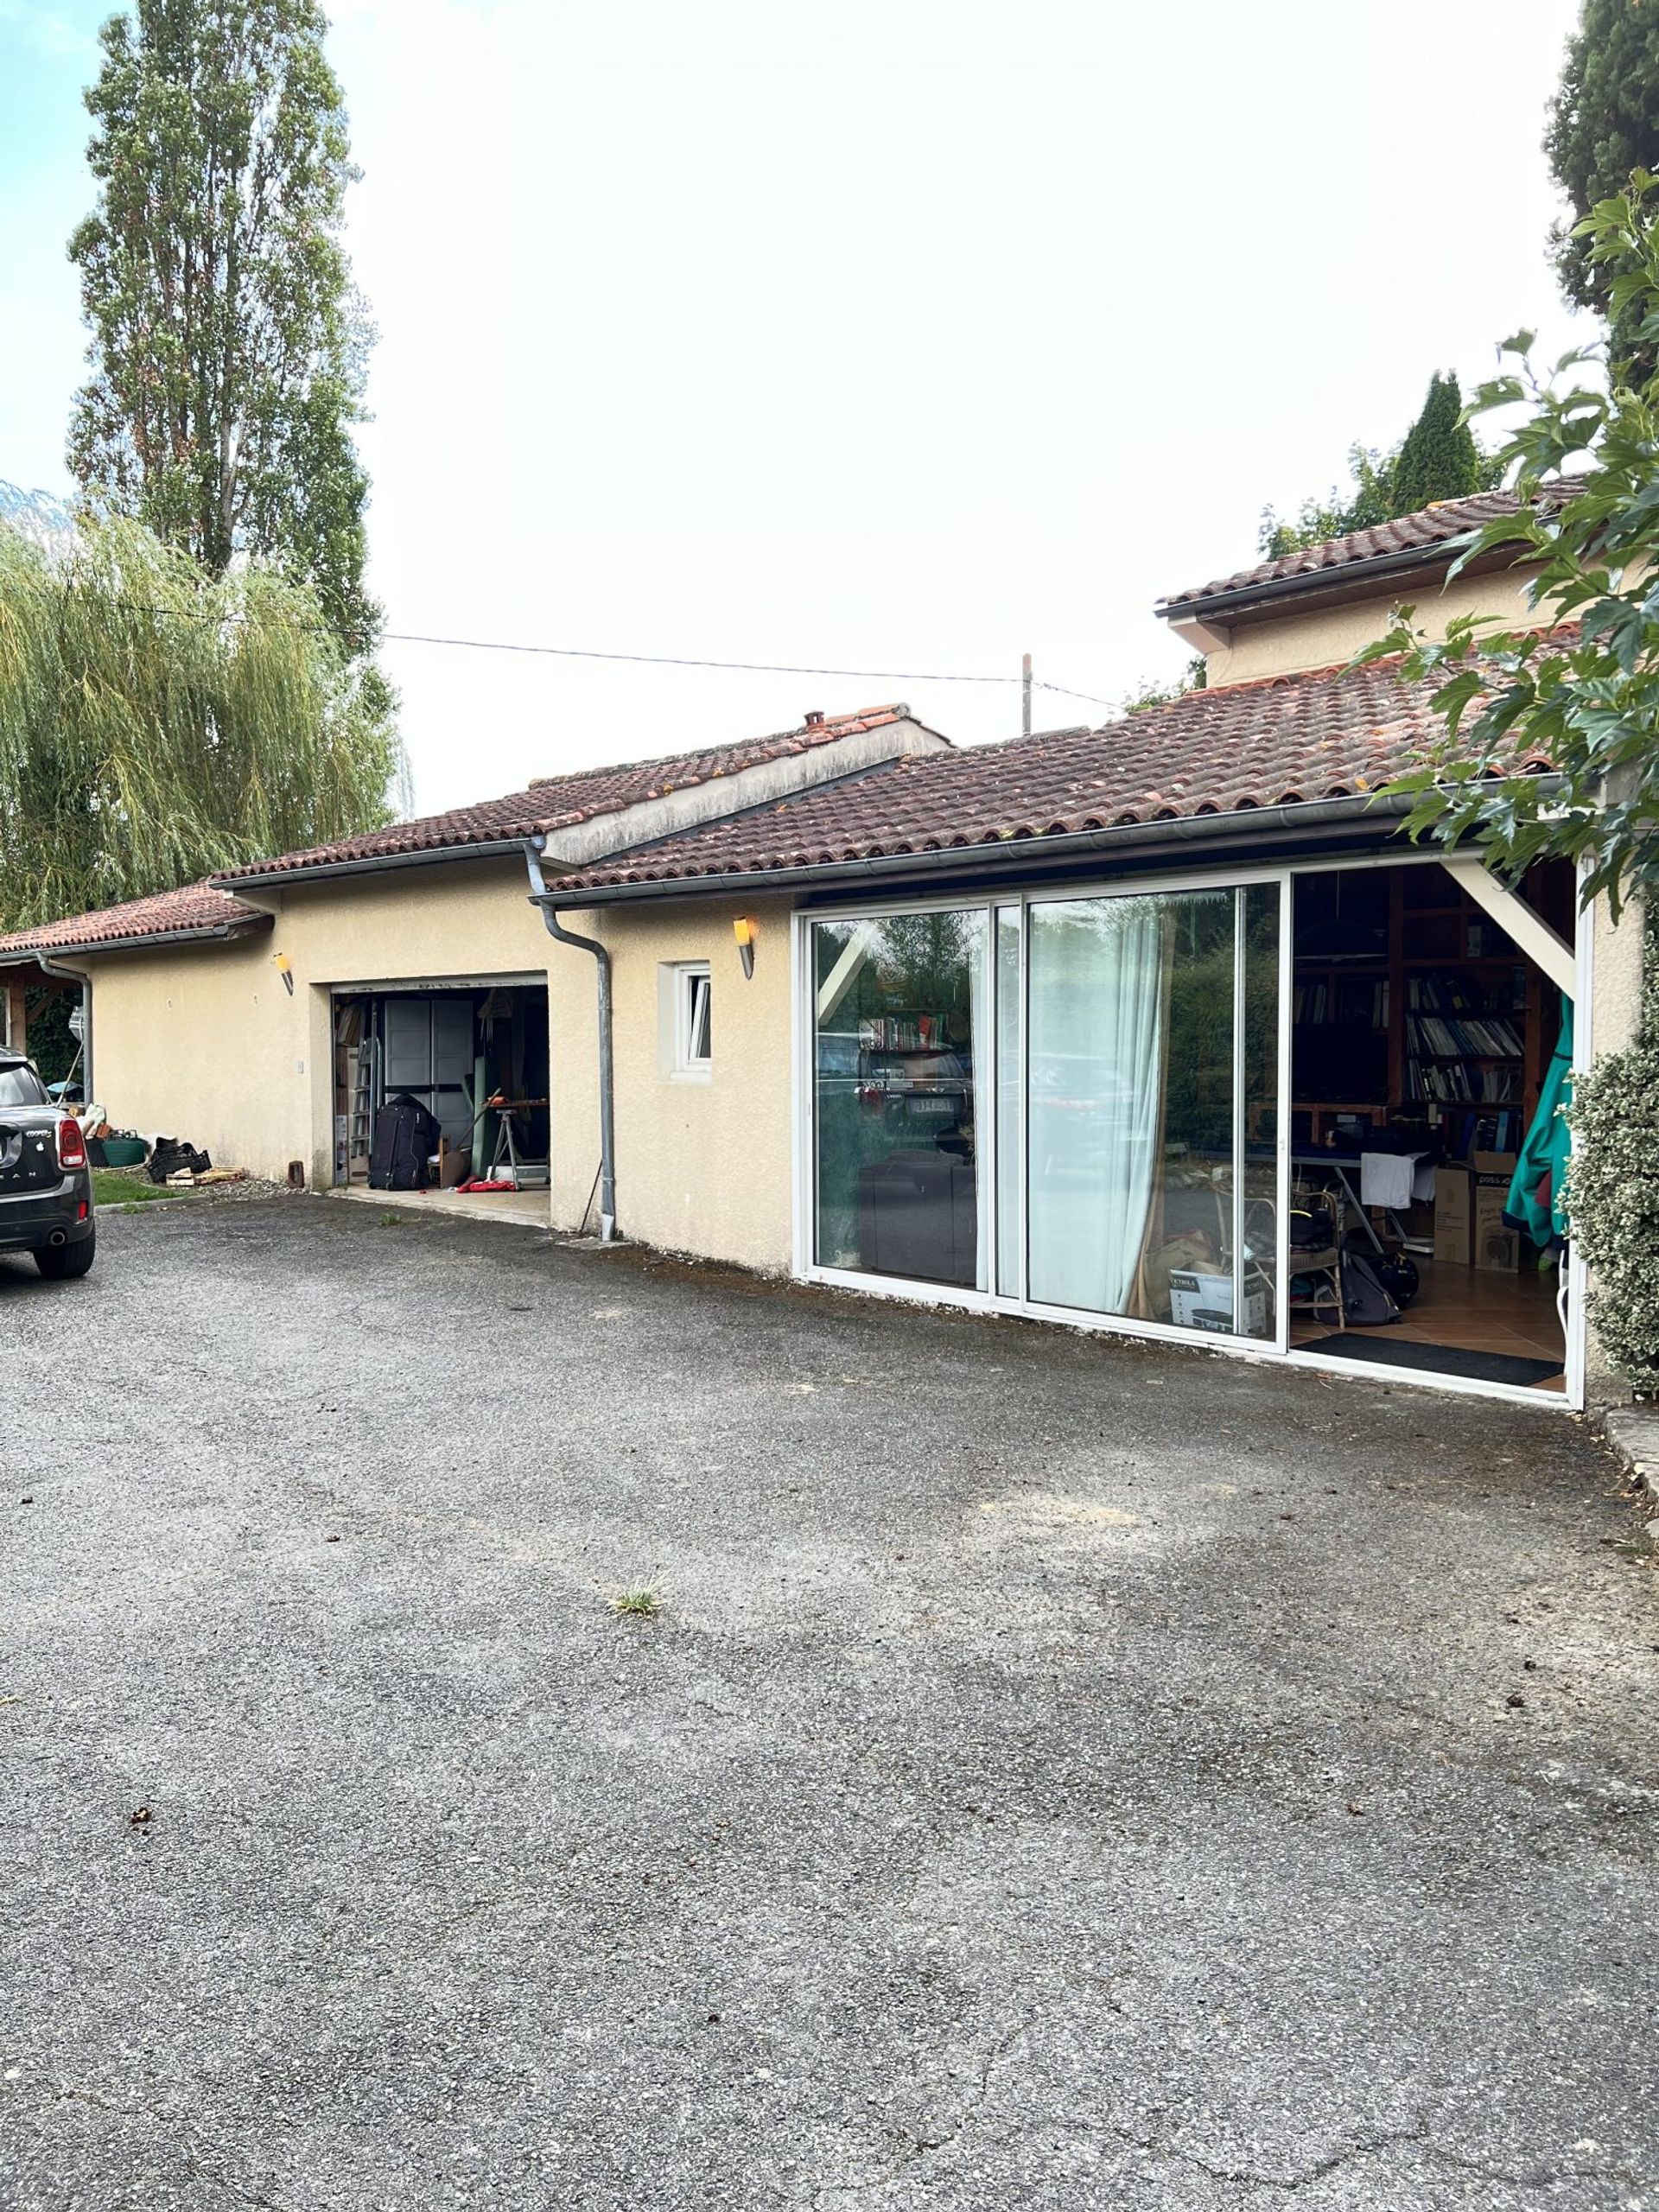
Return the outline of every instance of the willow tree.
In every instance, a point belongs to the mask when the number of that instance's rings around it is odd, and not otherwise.
[[[102,71],[86,97],[96,129],[87,152],[99,200],[70,242],[90,334],[91,378],[79,395],[70,441],[69,464],[96,505],[132,515],[219,574],[240,554],[262,555],[309,583],[349,651],[372,650],[379,617],[364,587],[365,479],[353,445],[367,336],[341,239],[346,189],[353,178],[342,95],[325,54],[326,16],[315,0],[141,0],[104,26]]]
[[[73,549],[60,557],[0,525],[0,927],[19,927],[176,886],[241,860],[324,841],[385,822],[402,760],[378,677],[346,654],[310,588],[262,563],[243,563],[216,577],[130,520],[81,521]]]

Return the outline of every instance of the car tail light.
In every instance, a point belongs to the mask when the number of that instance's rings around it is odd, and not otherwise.
[[[60,1167],[66,1170],[85,1168],[88,1162],[84,1136],[79,1125],[74,1119],[67,1117],[59,1123],[57,1142]]]

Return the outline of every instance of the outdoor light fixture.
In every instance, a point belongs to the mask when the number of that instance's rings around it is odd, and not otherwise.
[[[288,994],[292,997],[295,988],[289,958],[286,954],[278,952],[272,955],[273,963],[280,974]]]
[[[734,932],[746,979],[752,979],[754,963],[755,925],[749,918],[739,917],[733,921]]]

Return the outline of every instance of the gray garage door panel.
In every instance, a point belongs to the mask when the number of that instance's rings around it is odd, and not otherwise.
[[[384,1089],[387,1097],[407,1090],[429,1109],[449,1139],[464,1141],[471,1137],[472,1116],[465,1088],[473,1076],[474,1027],[472,996],[431,995],[385,997],[382,1004]]]

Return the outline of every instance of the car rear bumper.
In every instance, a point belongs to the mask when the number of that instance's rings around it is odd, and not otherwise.
[[[90,1178],[72,1173],[53,1189],[0,1198],[0,1251],[25,1251],[78,1243],[92,1235],[94,1225]]]

